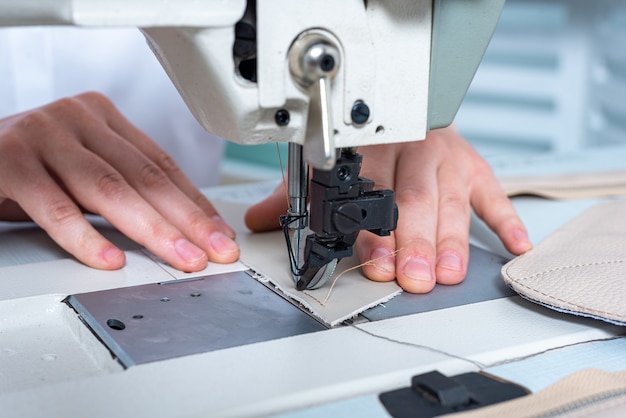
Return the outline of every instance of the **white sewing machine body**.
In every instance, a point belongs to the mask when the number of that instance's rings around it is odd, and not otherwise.
[[[143,1],[54,0],[34,3],[17,1],[4,1],[0,7],[0,26],[31,25],[136,26],[142,29],[149,43],[195,116],[208,131],[234,142],[252,144],[278,141],[304,144],[311,92],[293,79],[289,66],[290,54],[296,39],[308,33],[317,33],[332,41],[339,51],[338,72],[331,82],[328,107],[335,148],[418,140],[423,139],[429,129],[448,125],[453,119],[493,32],[503,5],[504,0],[479,0],[463,6],[447,0],[398,2],[353,0],[337,2],[330,0],[297,1],[265,0],[256,2],[236,1]],[[247,26],[248,33],[243,35],[250,49],[239,56],[234,51],[237,22]],[[241,62],[257,60],[252,75],[245,75]],[[355,104],[365,104],[367,108],[356,120],[352,115]],[[278,111],[288,111],[288,123],[277,124]]]
[[[137,248],[128,249],[128,265],[120,271],[106,272],[86,268],[48,244],[31,225],[3,225],[2,243],[10,247],[20,260],[3,264],[0,270],[0,405],[8,416],[217,416],[256,416],[286,412],[408,385],[411,375],[436,369],[448,374],[477,369],[472,361],[489,365],[533,355],[552,348],[624,334],[619,327],[547,311],[513,296],[359,325],[368,334],[349,326],[123,368],[62,301],[69,294],[132,286],[172,279],[172,275]],[[36,2],[17,0],[0,3],[0,24],[132,25],[142,27],[196,116],[208,128],[233,141],[256,143],[279,140],[303,143],[309,101],[307,94],[289,78],[286,49],[302,30],[333,22],[346,30],[326,28],[339,42],[343,67],[334,79],[331,99],[338,147],[421,139],[427,130],[450,122],[456,110],[454,105],[439,107],[440,99],[460,103],[466,82],[437,83],[434,78],[461,71],[459,66],[442,65],[432,48],[436,26],[430,18],[448,2],[411,2],[411,13],[401,14],[402,4],[368,1],[368,12],[360,1],[324,2],[340,13],[303,5],[316,2],[285,1],[288,8],[276,1],[259,2],[258,24],[270,25],[268,34],[259,29],[259,59],[258,84],[238,76],[232,53],[235,26],[246,9],[245,1],[143,1],[51,0]],[[517,201],[517,206],[535,242],[592,203],[537,202],[532,199]],[[399,21],[404,34],[423,36],[406,51],[407,44],[388,42],[373,55],[359,52],[364,21],[385,31]],[[355,99],[367,102],[373,112],[365,125],[355,126],[348,117]],[[287,127],[275,125],[276,110],[289,107],[291,123]],[[365,409],[348,410],[348,417],[367,412],[374,416],[386,416],[366,402]],[[489,246],[496,240],[482,227],[484,247],[496,252],[502,249]],[[469,11],[477,11],[488,1],[463,1]],[[288,10],[303,19],[300,23],[287,20]],[[481,226],[473,225],[472,236],[480,235]],[[357,9],[354,20],[342,14]],[[415,73],[405,72],[402,64],[414,67]],[[422,23],[414,27],[406,22],[412,18]],[[456,52],[468,52],[461,42]],[[463,40],[476,45],[475,39],[465,36]],[[469,53],[478,64],[480,54]],[[20,240],[10,236],[15,227]],[[362,404],[359,397],[351,408]],[[462,65],[470,65],[461,54]],[[248,199],[257,197],[245,190]]]
[[[176,3],[176,13],[168,2],[134,2],[121,4],[86,0],[56,0],[39,6],[10,2],[0,8],[0,25],[43,24],[102,25],[132,25],[140,27],[159,60],[197,120],[208,131],[232,141],[249,144],[281,141],[289,143],[288,170],[289,211],[283,227],[290,237],[288,248],[294,280],[299,289],[320,286],[334,269],[337,260],[351,255],[357,232],[365,230],[388,236],[396,227],[398,217],[392,190],[374,191],[374,183],[360,177],[361,157],[356,154],[357,146],[423,140],[430,129],[450,125],[489,42],[503,6],[503,0],[479,0],[471,4],[447,0],[398,1],[320,0],[297,2],[274,0],[222,3],[218,1]],[[353,220],[342,226],[344,210],[351,210]],[[325,171],[314,171],[310,182],[308,167]],[[311,209],[307,208],[310,183]]]

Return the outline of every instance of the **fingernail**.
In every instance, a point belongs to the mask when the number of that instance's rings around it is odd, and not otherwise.
[[[211,234],[209,238],[211,246],[216,252],[221,253],[230,253],[238,251],[239,247],[233,240],[223,233],[218,231],[216,231]]]
[[[175,243],[175,249],[178,255],[184,260],[189,263],[192,263],[206,257],[206,254],[199,248],[184,238],[179,238]]]
[[[420,257],[414,257],[407,262],[404,268],[404,274],[408,277],[415,280],[429,281],[433,280],[430,266],[428,262],[424,259]]]
[[[515,239],[518,243],[522,244],[523,250],[524,252],[529,250],[532,249],[532,244],[530,240],[526,231],[518,228],[514,230],[513,234]]]
[[[460,258],[455,253],[451,252],[446,252],[440,256],[437,263],[437,267],[445,268],[446,269],[456,271],[461,271],[462,267]]]
[[[111,264],[111,263],[119,261],[120,257],[123,257],[123,252],[117,248],[115,247],[109,247],[102,253],[102,257],[107,264]]]
[[[221,230],[222,232],[232,239],[236,236],[235,231],[218,215],[216,215],[212,217],[212,219],[215,223]]]
[[[385,248],[376,248],[371,252],[370,256],[370,260],[372,260],[374,266],[379,270],[387,273],[395,271],[395,258],[392,254],[392,252]]]

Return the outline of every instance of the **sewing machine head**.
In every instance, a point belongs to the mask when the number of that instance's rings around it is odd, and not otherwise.
[[[353,151],[359,146],[421,140],[430,129],[447,126],[453,119],[488,43],[503,5],[503,0],[480,0],[469,2],[445,0],[400,1],[366,0],[312,0],[306,1],[261,0],[247,2],[241,18],[232,26],[199,29],[181,28],[149,28],[144,31],[158,57],[199,121],[210,131],[236,142],[250,144],[278,141],[289,142],[289,212],[282,219],[293,276],[299,290],[321,286],[330,277],[338,260],[350,255],[358,232],[364,229],[384,236],[396,228],[397,212],[392,191],[373,191],[373,184],[359,177],[360,157]],[[309,194],[308,165],[314,168]],[[311,199],[310,212],[307,207],[307,197]]]
[[[351,254],[352,245],[360,229],[385,235],[395,228],[397,213],[391,191],[374,191],[372,183],[359,178],[360,158],[354,151],[359,146],[421,140],[429,130],[450,125],[482,57],[500,15],[505,0],[341,0],[215,0],[164,2],[127,1],[122,4],[97,0],[54,0],[37,5],[17,0],[0,3],[0,25],[32,24],[129,25],[141,27],[150,45],[196,118],[208,131],[240,144],[255,144],[278,141],[289,142],[289,214],[283,219],[294,277],[300,289],[321,285],[338,259]],[[307,208],[309,165],[315,168],[311,186],[311,216]],[[307,236],[309,220],[314,239]],[[374,207],[377,216],[368,216]]]
[[[427,130],[450,125],[463,98],[497,22],[504,0],[477,0],[466,2],[451,0],[388,1],[378,0],[308,0],[302,1],[260,0],[246,2],[234,1],[221,4],[222,14],[239,18],[208,27],[150,27],[143,30],[152,47],[192,111],[206,129],[231,141],[247,144],[281,141],[304,145],[304,159],[314,167],[327,169],[334,165],[335,149],[424,139]]]

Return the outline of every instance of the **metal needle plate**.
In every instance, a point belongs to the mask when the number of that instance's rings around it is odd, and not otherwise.
[[[404,292],[386,303],[370,309],[361,314],[368,320],[374,321],[459,306],[501,298],[514,296],[517,294],[503,282],[500,271],[503,265],[510,260],[477,247],[470,245],[470,260],[465,280],[460,284],[452,286],[437,285],[433,291],[427,294],[412,294]]]
[[[314,332],[326,329],[323,325],[254,279],[244,272],[237,272],[208,276],[191,280],[180,280],[158,284],[152,284],[72,295],[66,300],[125,367],[150,362]]]

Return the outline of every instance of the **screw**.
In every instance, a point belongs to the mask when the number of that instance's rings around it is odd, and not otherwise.
[[[194,292],[189,295],[192,297],[200,297],[201,295],[201,293],[199,292]]]
[[[337,174],[337,178],[341,181],[345,181],[350,179],[351,175],[351,173],[349,167],[345,166],[340,166],[342,167],[338,167]]]
[[[370,109],[363,101],[359,100],[354,103],[351,112],[351,118],[354,123],[360,125],[365,123],[369,119],[370,113]]]
[[[329,72],[334,69],[335,64],[335,60],[332,55],[326,54],[321,59],[320,63],[320,67],[323,71],[328,72]]]
[[[276,112],[275,117],[275,121],[278,126],[285,126],[289,124],[290,120],[290,116],[289,112],[285,109],[281,109]]]
[[[363,213],[357,204],[350,202],[339,206],[333,214],[333,224],[337,231],[343,234],[349,234],[357,232],[361,229],[363,218]]]

